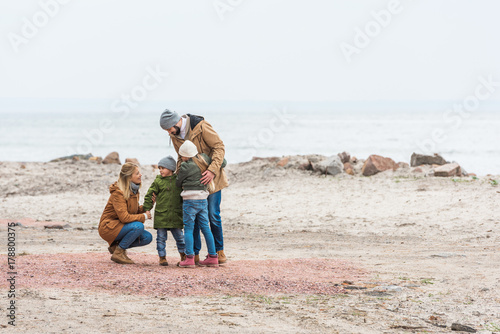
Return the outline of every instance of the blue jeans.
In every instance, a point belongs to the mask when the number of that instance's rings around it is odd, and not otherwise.
[[[216,255],[214,240],[212,233],[209,226],[208,211],[208,203],[206,199],[202,200],[183,200],[183,214],[184,230],[186,249],[186,255],[194,255],[193,246],[193,229],[194,231],[195,221],[204,235],[208,250],[210,255]]]
[[[182,229],[178,228],[169,228],[171,229],[163,228],[157,228],[157,249],[159,257],[166,257],[166,251],[165,249],[166,245],[166,241],[168,238],[168,231],[170,231],[176,242],[177,248],[180,253],[185,253],[185,244],[184,235]]]
[[[215,246],[216,251],[224,250],[223,233],[220,213],[221,195],[221,191],[217,192],[209,195],[207,200],[208,202],[208,214],[210,225],[210,229],[213,235]],[[201,249],[200,229],[197,221],[194,228],[194,252],[198,255]]]
[[[138,221],[133,222],[125,224],[116,238],[115,241],[119,242],[119,248],[125,249],[147,245],[152,242],[152,234],[144,229],[144,224]]]

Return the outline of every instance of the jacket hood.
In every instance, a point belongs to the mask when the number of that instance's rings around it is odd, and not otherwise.
[[[190,118],[190,126],[192,131],[200,122],[204,120],[204,117],[196,115],[189,114],[185,114]]]
[[[117,191],[121,192],[120,188],[118,186],[117,182],[113,183],[113,184],[109,186],[109,190],[111,194],[115,192],[116,191]]]

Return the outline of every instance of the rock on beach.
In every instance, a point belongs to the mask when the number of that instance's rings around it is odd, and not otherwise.
[[[346,163],[350,161],[351,158],[349,153],[345,152],[341,152],[343,153],[339,153],[338,155],[341,159],[342,163]]]
[[[390,169],[395,170],[400,167],[395,163],[395,161],[390,158],[383,157],[378,155],[370,155],[368,159],[365,162],[361,171],[364,176],[371,176],[383,171],[390,170]]]
[[[58,162],[66,160],[89,160],[93,158],[93,155],[89,153],[85,155],[77,154],[62,157],[51,160],[48,162]]]
[[[354,171],[353,167],[350,162],[345,162],[344,165],[344,170],[346,173],[350,175],[354,175]]]
[[[125,163],[133,163],[140,166],[140,164],[138,160],[139,159],[133,158],[126,158]]]
[[[421,154],[413,153],[411,157],[410,164],[413,168],[414,167],[422,165],[443,165],[447,163],[445,159],[443,157],[436,153],[433,156],[429,155],[425,155]]]
[[[117,164],[121,165],[118,152],[111,152],[106,156],[102,162],[104,164]]]
[[[327,158],[316,163],[312,163],[314,171],[321,172],[319,173],[325,174],[329,174],[334,176],[343,172],[344,168],[344,166],[342,162],[340,156],[336,155]]]
[[[442,166],[438,167],[434,169],[434,176],[441,177],[460,176],[462,175],[460,165],[457,163],[449,163],[451,164],[446,164]]]

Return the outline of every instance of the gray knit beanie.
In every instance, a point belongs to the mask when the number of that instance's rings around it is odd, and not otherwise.
[[[160,166],[166,168],[172,171],[175,171],[176,169],[176,165],[177,165],[175,160],[172,156],[168,156],[163,158],[159,161],[158,166]]]
[[[179,114],[177,112],[166,109],[162,114],[160,118],[160,126],[165,130],[167,130],[175,125],[179,122],[180,118]]]

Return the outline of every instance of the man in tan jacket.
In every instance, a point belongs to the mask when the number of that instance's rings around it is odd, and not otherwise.
[[[167,109],[162,114],[160,120],[160,126],[169,133],[172,142],[177,153],[179,152],[179,147],[183,144],[185,140],[189,140],[195,144],[199,153],[206,153],[212,160],[206,171],[202,175],[201,182],[207,186],[213,180],[215,188],[208,198],[208,208],[211,231],[214,237],[215,245],[219,260],[219,264],[226,263],[226,257],[224,253],[223,232],[220,214],[221,194],[221,190],[229,185],[224,169],[221,167],[224,160],[225,152],[225,147],[223,142],[217,133],[209,123],[205,121],[203,117],[189,114],[181,116],[177,113]],[[194,233],[194,240],[195,262],[199,262],[199,253],[201,246],[200,232],[198,226],[195,226]],[[177,169],[182,161],[178,154]]]

